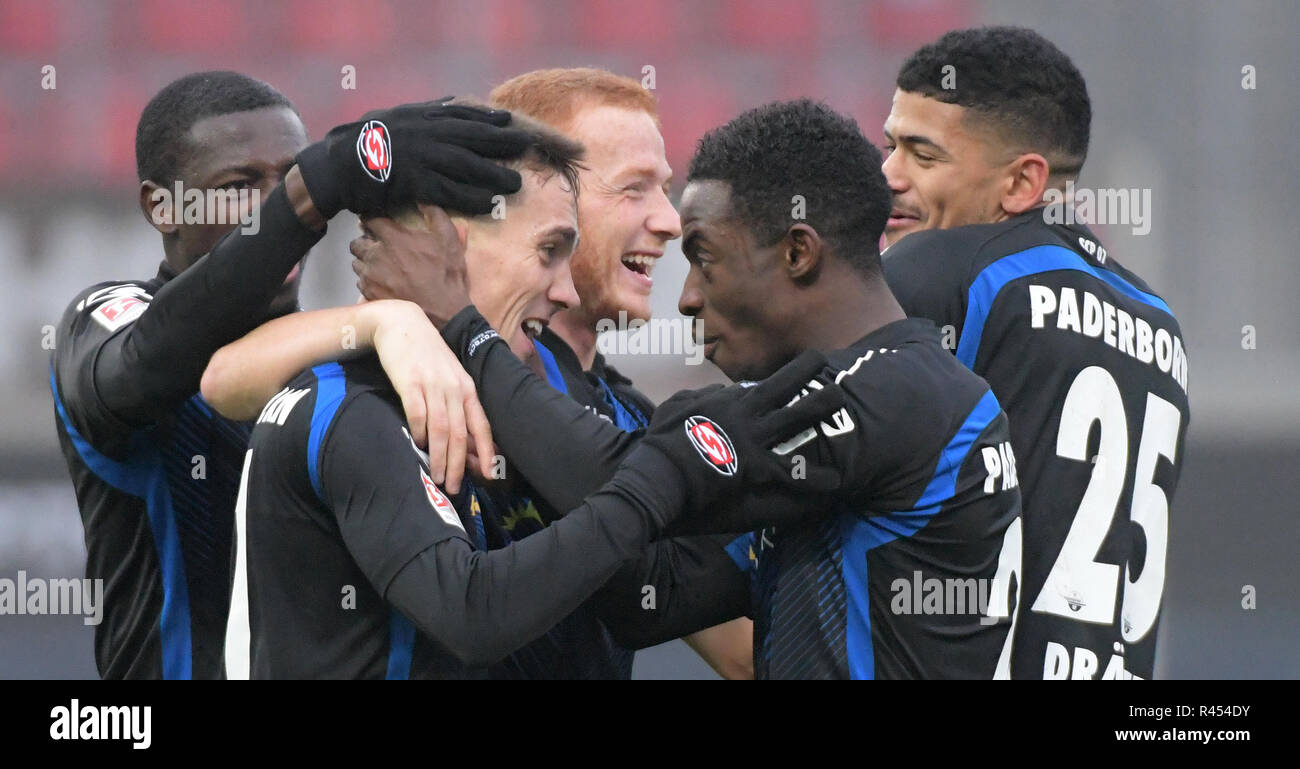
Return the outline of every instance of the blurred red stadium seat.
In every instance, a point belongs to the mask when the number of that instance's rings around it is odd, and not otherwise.
[[[14,139],[8,107],[0,100],[0,173],[0,177],[8,181],[15,177],[9,166]]]
[[[257,22],[246,13],[242,2],[214,3],[199,0],[144,0],[138,3],[119,6],[125,11],[114,15],[114,41],[124,48],[165,53],[224,53],[229,61],[227,68],[236,68],[246,52],[247,32]]]
[[[736,115],[737,107],[737,93],[727,83],[716,80],[710,75],[701,73],[672,88],[658,92],[668,160],[679,182],[685,178],[686,165],[694,152],[696,143],[709,130],[724,123]],[[659,73],[659,77],[675,81],[677,72]]]
[[[973,23],[974,11],[969,0],[879,0],[870,4],[867,9],[868,33],[873,40],[881,44],[895,47],[914,48],[934,40],[949,30],[962,28]]]
[[[21,90],[3,105],[10,122],[0,126],[0,169],[29,168],[18,136],[35,114],[43,114],[51,136],[76,144],[49,161],[44,183],[57,185],[86,178],[113,185],[134,180],[133,137],[140,110],[153,92],[174,77],[204,69],[236,69],[271,82],[299,105],[313,137],[372,108],[452,93],[485,95],[494,83],[532,67],[602,65],[640,79],[642,65],[653,64],[666,115],[665,130],[671,158],[685,163],[701,133],[733,117],[738,109],[774,98],[823,97],[838,107],[860,97],[887,101],[899,48],[932,39],[953,24],[968,23],[974,10],[972,0],[883,0],[870,6],[839,0],[794,5],[770,0],[545,0],[275,0],[226,0],[114,0],[91,6],[45,0],[0,0],[0,49],[21,68],[44,59],[22,59],[35,52],[59,54],[59,93]],[[829,77],[827,41],[860,58],[867,71]],[[356,65],[357,90],[339,89],[342,65]],[[92,150],[83,135],[85,120],[95,120],[100,129],[93,141],[105,145]],[[886,75],[872,70],[873,50],[889,49]],[[66,96],[85,92],[81,118]],[[853,9],[847,20],[830,15]]]
[[[143,89],[136,79],[117,74],[111,78],[111,82],[106,90],[108,97],[104,103],[104,113],[103,150],[101,154],[101,172],[108,181],[134,178],[136,171],[134,144],[136,127],[141,113],[153,94]]]
[[[530,46],[538,43],[544,31],[544,18],[546,9],[538,4],[512,2],[497,0],[486,5],[485,26],[477,32],[484,36],[484,40],[499,54],[518,53],[515,49],[519,46]]]
[[[333,0],[327,4],[315,0],[291,0],[282,9],[281,30],[282,38],[296,49],[307,52],[354,53],[374,50],[382,46],[390,46],[397,27],[397,20],[392,7],[387,0]]]
[[[650,48],[656,57],[665,57],[672,54],[677,47],[678,5],[662,0],[581,0],[577,12],[579,38],[574,42],[600,49],[634,46],[638,51]]]
[[[389,44],[393,50],[416,50],[422,54],[434,50],[431,46],[448,47],[456,43],[461,36],[460,29],[470,23],[465,14],[458,12],[453,0],[395,0],[390,6],[394,15],[393,37]]]
[[[0,49],[9,54],[54,52],[57,46],[61,22],[58,6],[51,5],[47,0],[0,0]]]
[[[793,4],[772,0],[729,0],[726,9],[726,34],[729,42],[747,46],[782,47],[807,46],[815,40],[819,16],[819,5],[812,3]]]

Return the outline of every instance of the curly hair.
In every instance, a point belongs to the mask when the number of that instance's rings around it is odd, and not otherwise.
[[[211,117],[271,107],[283,107],[298,112],[285,96],[268,84],[237,72],[225,71],[207,71],[190,74],[173,81],[158,92],[145,107],[137,126],[135,145],[137,170],[140,181],[149,180],[162,185],[169,185],[174,182],[189,153],[189,131],[199,121]]]
[[[964,107],[991,124],[1002,141],[1017,151],[1035,151],[1044,155],[1053,174],[1077,175],[1086,157],[1090,135],[1091,105],[1084,79],[1070,58],[1044,37],[1031,29],[1007,26],[992,26],[950,32],[913,53],[902,65],[896,81],[898,89]]]
[[[774,243],[796,223],[800,198],[803,204],[804,220],[831,246],[836,255],[865,270],[879,270],[879,241],[891,208],[891,194],[881,169],[881,156],[853,119],[836,112],[821,102],[802,100],[774,102],[743,113],[728,123],[707,133],[701,140],[689,166],[687,180],[718,180],[730,184],[733,209],[762,244]]]

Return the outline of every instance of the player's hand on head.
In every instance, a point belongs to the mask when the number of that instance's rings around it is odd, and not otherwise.
[[[816,427],[844,406],[844,395],[836,384],[813,381],[828,366],[824,356],[809,350],[758,385],[715,386],[676,394],[658,407],[643,442],[663,452],[677,467],[688,485],[688,515],[705,515],[720,501],[739,498],[745,490],[768,484],[803,492],[837,487],[838,472],[833,468],[805,468],[811,475],[793,472],[790,450],[815,436]]]
[[[518,192],[522,181],[518,173],[493,161],[518,157],[530,143],[526,133],[509,125],[512,116],[506,111],[447,103],[448,99],[410,104],[368,113],[359,121],[336,126],[325,138],[305,148],[295,160],[314,206],[326,220],[345,209],[361,215],[378,214],[419,203],[443,206],[472,215],[488,214],[493,208],[492,197]]]
[[[419,210],[424,220],[424,229],[414,229],[384,216],[363,219],[363,234],[350,243],[353,271],[358,277],[357,287],[366,299],[403,299],[419,305],[438,329],[470,303],[465,253],[469,234],[463,226],[459,226],[440,208],[422,205]]]
[[[412,437],[429,455],[430,472],[434,481],[453,493],[459,492],[466,468],[471,435],[477,450],[477,462],[490,465],[493,442],[490,427],[473,382],[437,331],[419,311],[409,305],[411,311],[394,309],[381,320],[374,333],[374,348],[383,368],[401,401]]]

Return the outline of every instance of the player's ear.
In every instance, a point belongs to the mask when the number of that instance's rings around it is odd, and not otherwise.
[[[454,227],[462,248],[467,248],[469,239],[472,220],[471,218],[458,214],[450,214],[449,219],[451,226]]]
[[[145,180],[140,182],[139,195],[139,204],[142,212],[150,225],[163,235],[170,235],[175,233],[178,229],[176,213],[170,190],[164,188],[152,181]]]
[[[1035,153],[1026,153],[1017,157],[1009,166],[1001,202],[1003,210],[1012,215],[1017,215],[1042,205],[1050,174],[1048,163],[1042,155]]]
[[[784,268],[791,279],[797,281],[805,281],[816,275],[824,255],[824,243],[814,228],[803,222],[793,225],[788,231],[783,243]]]

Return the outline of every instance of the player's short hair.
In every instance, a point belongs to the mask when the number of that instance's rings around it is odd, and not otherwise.
[[[1046,157],[1052,175],[1077,176],[1087,155],[1090,134],[1091,106],[1085,80],[1070,58],[1046,38],[1031,29],[1008,26],[991,26],[950,32],[913,53],[902,65],[896,83],[898,89],[967,108],[991,125],[1002,140],[1019,152],[1035,151]]]
[[[135,147],[138,177],[141,181],[148,180],[164,185],[173,184],[190,151],[189,132],[194,125],[205,118],[271,107],[286,107],[298,114],[292,103],[281,92],[264,82],[233,71],[207,71],[190,74],[173,81],[157,93],[146,106],[137,125]]]
[[[656,96],[636,80],[601,69],[584,67],[544,69],[521,74],[497,86],[489,95],[489,100],[495,106],[526,115],[561,130],[567,130],[580,110],[592,106],[611,106],[646,112],[659,122]]]
[[[509,160],[496,161],[502,165],[520,172],[529,171],[540,174],[544,178],[558,175],[576,200],[579,193],[579,173],[585,148],[582,144],[564,135],[557,130],[520,113],[512,112],[510,127],[524,132],[528,138],[527,148],[519,157]],[[409,226],[418,226],[424,221],[416,205],[389,212],[389,217]],[[464,98],[455,100],[455,104],[469,104],[482,106],[481,102]],[[449,209],[448,213],[460,213]]]
[[[717,180],[729,183],[733,213],[740,217],[764,246],[778,241],[795,222],[801,197],[805,219],[838,255],[865,272],[880,271],[879,244],[892,204],[890,191],[881,169],[881,153],[866,139],[855,120],[817,102],[802,99],[770,103],[746,112],[703,136],[689,166],[687,181]]]

